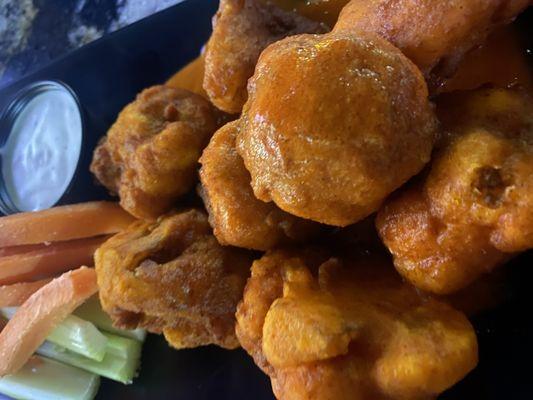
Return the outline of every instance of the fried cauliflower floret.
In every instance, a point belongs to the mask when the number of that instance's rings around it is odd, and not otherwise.
[[[91,170],[102,184],[113,193],[119,195],[122,207],[135,216],[142,219],[153,220],[170,210],[178,198],[193,188],[197,178],[198,158],[217,127],[217,119],[213,107],[202,97],[185,90],[161,86],[155,86],[140,93],[134,102],[126,106],[95,151],[91,166]]]
[[[216,132],[200,159],[201,165],[200,176],[202,184],[200,192],[209,214],[209,219],[218,240],[221,244],[260,250],[266,250],[287,242],[303,241],[317,234],[320,230],[319,224],[293,216],[282,211],[272,202],[266,203],[255,198],[250,183],[250,176],[235,148],[235,141],[239,128],[239,122],[235,121],[226,125]]]
[[[247,98],[247,81],[253,74],[256,63],[262,50],[272,43],[285,37],[301,33],[317,33],[326,31],[325,26],[307,19],[294,12],[282,10],[269,1],[253,0],[221,0],[219,9],[213,20],[213,33],[206,47],[205,62],[205,73],[203,86],[211,101],[220,109],[229,113],[240,113]]]
[[[257,198],[266,202],[272,201],[284,211],[300,217],[331,225],[344,226],[357,222],[377,210],[386,196],[423,168],[429,160],[436,133],[436,119],[430,103],[424,78],[419,71],[401,52],[378,36],[342,34],[298,35],[272,44],[261,55],[254,75],[249,82],[249,99],[243,111],[237,149],[251,175],[253,192]]]
[[[220,246],[213,235],[205,214],[196,209],[163,217],[156,223],[139,222],[108,240],[95,254],[95,264],[103,309],[109,314],[116,326],[127,329],[141,327],[155,333],[163,333],[171,345],[176,348],[185,348],[213,344],[226,348],[234,348],[238,346],[234,330],[236,305],[242,297],[243,289],[251,263],[251,255],[241,250]]]
[[[489,33],[499,26],[509,23],[521,12],[531,4],[530,0],[362,0],[352,0],[342,11],[335,27],[336,31],[372,32],[380,35],[399,48],[408,57],[428,76],[432,70],[437,75],[447,76],[454,72],[459,62],[468,51],[483,43]]]
[[[398,278],[388,260],[369,256],[359,256],[355,258],[329,258],[311,251],[277,251],[269,253],[253,264],[252,273],[237,312],[237,335],[243,347],[270,378],[275,395],[279,400],[330,399],[362,400],[371,399],[431,399],[464,377],[477,364],[477,341],[472,327],[464,315],[445,304],[422,295]]]
[[[465,287],[482,274],[490,271],[516,253],[533,247],[533,101],[528,95],[514,90],[485,90],[459,95],[451,95],[440,103],[440,114],[444,125],[450,133],[448,141],[437,155],[425,180],[401,192],[390,200],[377,215],[377,227],[384,242],[394,256],[394,263],[399,272],[417,287],[438,293],[450,293]]]

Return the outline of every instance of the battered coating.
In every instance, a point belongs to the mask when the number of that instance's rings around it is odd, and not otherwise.
[[[141,219],[153,220],[171,209],[179,197],[192,189],[197,179],[198,158],[217,127],[217,118],[214,108],[202,97],[185,90],[163,86],[155,86],[140,93],[135,101],[124,108],[117,120],[95,151],[91,166],[91,170],[102,184],[113,193],[120,195],[120,205],[133,215]]]
[[[213,20],[213,33],[207,45],[205,56],[205,73],[203,86],[211,101],[220,109],[229,113],[240,113],[247,98],[247,81],[253,74],[256,63],[262,50],[272,43],[285,37],[301,33],[318,33],[327,31],[325,26],[301,16],[294,12],[283,10],[267,1],[255,0],[221,0],[219,9]]]
[[[531,4],[531,0],[363,0],[352,0],[342,11],[335,27],[336,31],[360,31],[376,33],[387,39],[401,50],[428,76],[432,70],[434,75],[447,76],[454,72],[458,63],[468,51],[484,42],[489,33],[499,26],[509,23],[521,12]]]
[[[481,275],[507,260],[515,253],[533,247],[533,100],[525,93],[509,90],[488,90],[445,96],[440,105],[441,120],[450,133],[449,141],[435,158],[427,179],[401,192],[389,201],[378,214],[376,222],[382,239],[394,256],[395,266],[402,275],[419,288],[438,293],[451,293],[466,286]]]
[[[239,128],[239,122],[235,121],[226,125],[216,132],[200,159],[202,166],[200,173],[202,185],[200,192],[209,213],[209,219],[218,240],[221,244],[260,250],[267,250],[283,243],[305,240],[317,234],[320,230],[320,225],[311,221],[300,219],[282,211],[272,202],[266,203],[255,198],[250,183],[251,178],[235,148],[235,141]]]
[[[269,253],[253,264],[252,273],[237,312],[237,335],[242,346],[271,379],[275,396],[281,400],[341,399],[352,400],[431,399],[464,377],[477,363],[477,341],[472,327],[464,315],[445,304],[421,295],[412,287],[402,282],[395,273],[389,261],[371,256],[339,259],[310,251],[278,251]]]
[[[423,168],[429,160],[436,133],[436,119],[431,105],[427,98],[427,88],[421,73],[399,50],[381,38],[374,36],[338,33],[323,35],[301,35],[284,39],[269,46],[261,55],[254,75],[249,82],[249,99],[243,111],[241,132],[238,137],[238,151],[252,177],[252,186],[256,197],[264,202],[273,201],[283,210],[297,216],[327,224],[341,226],[352,224],[376,211],[386,196]]]
[[[95,263],[102,307],[110,316],[117,327],[129,329],[141,327],[155,333],[163,333],[172,346],[179,349],[214,344],[226,348],[235,348],[239,345],[234,333],[236,305],[241,298],[252,260],[249,253],[236,249],[220,246],[213,235],[205,214],[195,209],[163,217],[156,223],[139,222],[107,241],[95,254]]]

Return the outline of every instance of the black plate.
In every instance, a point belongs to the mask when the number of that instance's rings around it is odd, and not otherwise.
[[[87,163],[97,139],[103,135],[122,107],[131,101],[140,90],[154,84],[163,82],[182,66],[198,55],[199,50],[209,36],[211,18],[217,7],[217,2],[212,0],[189,0],[101,39],[72,53],[37,72],[0,91],[0,110],[5,106],[14,93],[27,84],[39,79],[58,79],[70,85],[78,95],[84,107],[90,132],[85,149]],[[269,381],[254,365],[250,358],[241,350],[227,351],[214,347],[177,351],[170,349],[162,337],[150,335],[144,347],[141,375],[132,386],[126,386],[103,379],[98,399],[152,400],[157,399],[201,400],[206,399],[240,399],[269,400],[273,398]],[[533,270],[533,252],[516,258],[507,268],[509,275],[504,284],[506,298],[502,305],[473,319],[480,343],[480,362],[478,367],[465,379],[443,395],[440,399],[517,400],[533,399],[533,381],[530,364],[533,359],[533,323],[531,318]],[[76,188],[66,197],[65,202],[72,202],[106,198],[105,192],[94,185],[86,167],[79,172]],[[533,13],[531,9],[518,20],[528,46],[532,49]]]

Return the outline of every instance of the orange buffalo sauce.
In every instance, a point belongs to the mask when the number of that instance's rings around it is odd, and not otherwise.
[[[308,18],[316,21],[325,23],[332,28],[336,22],[339,14],[343,7],[347,4],[349,0],[274,0],[274,3],[283,8],[289,10],[293,10]]]
[[[453,77],[446,81],[440,89],[440,93],[458,90],[471,90],[489,83],[498,87],[507,87],[513,85],[519,85],[524,87],[533,88],[533,75],[526,56],[526,50],[521,42],[519,33],[513,25],[509,25],[494,32],[482,46],[467,54]],[[280,7],[293,10],[311,19],[326,23],[330,26],[334,25],[342,8],[349,0],[274,0]],[[175,74],[166,82],[168,86],[187,89],[208,98],[202,87],[205,58],[201,55]]]
[[[343,6],[350,0],[273,0],[277,5],[288,10],[293,10],[311,19],[328,24],[330,26],[334,25]],[[172,87],[186,89],[203,96],[208,97],[202,87],[205,61],[203,55],[200,56],[188,64],[171,77],[165,84]]]
[[[533,84],[532,72],[526,56],[526,50],[521,42],[519,33],[513,25],[509,25],[494,32],[487,40],[484,45],[466,55],[454,76],[443,85],[440,92],[449,92],[457,90],[471,90],[489,84],[499,87],[507,87],[513,85],[518,85],[531,88]]]

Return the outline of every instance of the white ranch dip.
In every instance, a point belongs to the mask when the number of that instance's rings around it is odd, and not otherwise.
[[[35,211],[51,207],[58,202],[68,187],[76,170],[82,145],[82,121],[78,105],[72,94],[64,87],[54,82],[46,82],[46,90],[41,90],[22,107],[15,118],[8,138],[4,146],[0,151],[2,171],[5,188],[14,206],[21,211]]]

